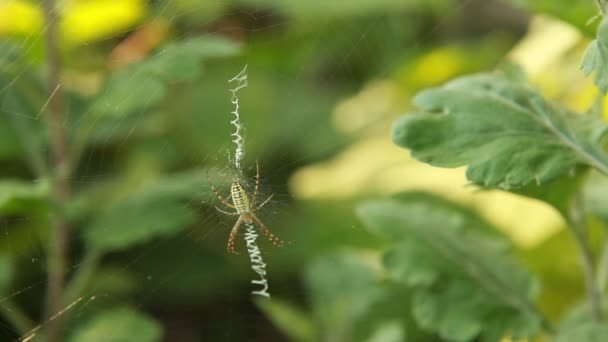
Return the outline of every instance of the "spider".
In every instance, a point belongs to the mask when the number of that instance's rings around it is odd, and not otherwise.
[[[235,249],[235,240],[239,226],[243,223],[250,224],[255,221],[259,226],[262,233],[276,246],[282,246],[284,242],[270,232],[270,231],[264,224],[254,213],[268,203],[275,194],[271,195],[259,205],[256,208],[256,201],[258,193],[259,183],[259,166],[256,160],[256,165],[255,188],[252,196],[250,197],[238,178],[234,178],[231,185],[231,192],[232,204],[225,200],[214,186],[208,174],[207,179],[212,190],[221,203],[230,208],[236,210],[236,212],[228,212],[221,209],[216,206],[215,208],[220,212],[232,216],[239,216],[234,226],[231,230],[227,246],[228,252],[238,254]]]

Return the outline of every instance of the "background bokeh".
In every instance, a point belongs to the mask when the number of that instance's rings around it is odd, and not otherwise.
[[[381,241],[356,217],[355,207],[362,199],[380,197],[408,190],[427,191],[474,208],[512,240],[520,257],[544,282],[539,305],[550,318],[557,319],[583,292],[576,257],[558,214],[542,203],[495,191],[480,191],[467,185],[463,169],[439,169],[417,162],[390,141],[390,125],[395,118],[411,109],[410,97],[418,91],[465,73],[491,70],[511,63],[520,64],[545,95],[581,112],[592,105],[597,91],[577,68],[596,26],[594,1],[394,0],[321,1],[317,0],[147,1],[58,0],[58,31],[62,65],[61,85],[71,152],[76,163],[69,181],[74,191],[64,209],[70,221],[69,283],[64,305],[79,301],[66,314],[66,339],[73,341],[107,341],[108,331],[133,341],[281,341],[285,340],[370,341],[437,341],[437,337],[418,328],[409,317],[409,291],[385,281],[379,265]],[[0,340],[12,340],[45,322],[43,302],[48,267],[49,215],[49,181],[44,170],[49,152],[45,113],[50,92],[46,85],[45,22],[39,1],[0,0],[0,293],[2,313]],[[250,270],[242,236],[238,241],[239,256],[229,255],[224,247],[235,219],[214,211],[218,202],[207,184],[206,173],[226,196],[235,173],[227,157],[232,148],[230,79],[248,65],[248,87],[239,91],[241,117],[246,129],[245,173],[250,184],[259,161],[263,195],[276,194],[272,202],[258,214],[273,232],[291,244],[277,249],[260,236],[259,243],[267,266],[272,302],[259,301],[250,295],[255,274]]]

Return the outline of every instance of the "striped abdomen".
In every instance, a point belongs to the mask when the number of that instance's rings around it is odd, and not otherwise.
[[[231,186],[231,195],[236,211],[240,214],[244,214],[250,212],[250,206],[248,197],[246,192],[242,185],[236,180],[234,180]]]

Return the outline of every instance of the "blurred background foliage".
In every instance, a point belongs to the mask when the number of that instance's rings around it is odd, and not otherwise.
[[[581,112],[592,106],[597,90],[578,70],[580,59],[596,28],[594,1],[399,0],[313,1],[227,0],[223,1],[59,0],[59,29],[63,66],[61,94],[65,99],[71,152],[77,166],[70,180],[75,192],[66,208],[71,223],[69,284],[64,297],[66,306],[77,301],[68,316],[68,341],[280,341],[434,341],[455,336],[464,341],[480,334],[489,341],[526,335],[539,327],[510,320],[511,328],[469,325],[470,321],[454,322],[459,311],[427,316],[442,305],[422,300],[436,289],[430,281],[452,266],[439,259],[415,269],[416,279],[391,274],[390,254],[413,253],[397,260],[429,260],[424,249],[417,252],[390,232],[390,224],[373,218],[375,202],[367,202],[359,211],[372,213],[365,226],[354,209],[361,201],[406,191],[422,191],[401,198],[401,205],[415,217],[437,207],[474,220],[485,238],[502,247],[538,276],[533,279],[522,270],[520,290],[552,320],[559,320],[583,292],[574,248],[557,213],[545,204],[506,193],[465,188],[464,169],[437,169],[417,162],[391,143],[388,132],[393,119],[408,110],[413,93],[461,74],[492,69],[504,63],[519,63],[545,95]],[[49,224],[48,136],[45,126],[45,106],[52,89],[45,87],[44,17],[38,1],[0,0],[0,293],[3,318],[0,340],[12,340],[34,328],[42,320]],[[225,245],[233,221],[212,209],[217,202],[205,181],[206,172],[225,194],[234,173],[228,163],[231,103],[228,80],[248,64],[249,87],[239,92],[243,122],[246,126],[247,175],[253,176],[255,160],[260,163],[263,193],[276,193],[274,202],[260,214],[273,232],[292,243],[280,250],[259,239],[268,268],[272,301],[252,301],[250,280],[253,276],[241,240],[239,257],[226,254]],[[436,295],[447,302],[465,305],[461,298],[475,296],[475,285],[465,274],[447,272],[455,287]],[[482,297],[475,299],[488,305],[487,315],[507,315],[503,303]],[[393,241],[399,245],[381,261],[384,248]],[[412,283],[429,287],[412,291]]]

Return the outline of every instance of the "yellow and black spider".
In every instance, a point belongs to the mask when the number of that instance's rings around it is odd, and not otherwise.
[[[231,198],[233,203],[230,203],[223,199],[211,181],[209,175],[207,175],[208,181],[212,190],[220,201],[226,206],[237,211],[235,212],[228,212],[216,207],[218,211],[231,216],[240,216],[231,231],[230,234],[227,247],[228,251],[233,253],[238,254],[235,250],[234,245],[239,226],[244,222],[250,224],[255,221],[259,226],[262,233],[276,246],[282,246],[284,242],[270,232],[268,228],[261,222],[254,213],[268,203],[275,194],[271,195],[258,206],[255,206],[258,193],[259,183],[259,166],[256,161],[256,166],[255,187],[254,192],[250,199],[245,189],[236,177],[231,184]]]

